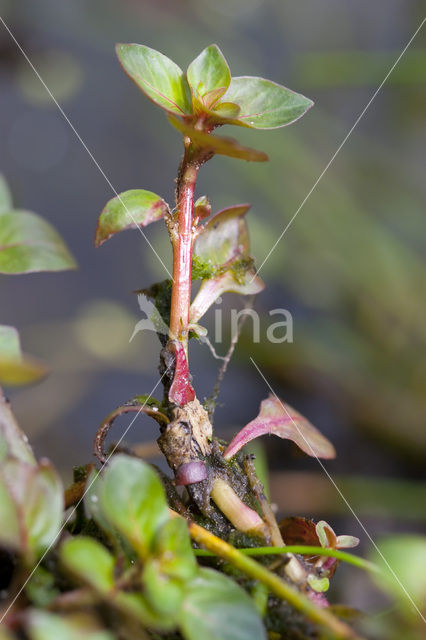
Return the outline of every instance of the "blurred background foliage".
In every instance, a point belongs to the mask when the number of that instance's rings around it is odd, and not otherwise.
[[[279,395],[302,411],[337,445],[338,458],[326,466],[371,533],[425,530],[426,382],[426,255],[425,251],[426,33],[423,29],[261,270],[267,287],[255,303],[262,316],[261,342],[253,345],[249,320],[221,394],[215,428],[226,437],[254,417],[268,389],[250,362],[251,355]],[[182,150],[179,136],[166,122],[163,114],[148,103],[121,71],[112,49],[116,41],[144,43],[165,53],[185,67],[203,47],[215,41],[226,55],[234,74],[264,75],[314,99],[316,105],[299,124],[276,132],[236,131],[239,141],[268,152],[271,162],[260,166],[217,157],[201,173],[197,195],[208,194],[215,209],[249,200],[252,253],[260,265],[424,16],[424,2],[412,0],[388,0],[387,4],[366,2],[253,0],[73,0],[0,0],[1,14],[118,192],[131,188],[148,188],[172,202],[175,171]],[[129,338],[140,315],[133,291],[165,277],[163,268],[138,232],[122,234],[95,252],[93,238],[98,214],[112,194],[110,188],[26,62],[4,27],[0,24],[0,168],[9,181],[17,203],[40,213],[60,231],[79,262],[79,272],[1,278],[1,322],[19,327],[24,349],[47,361],[52,375],[36,386],[10,392],[19,419],[39,453],[51,457],[69,478],[71,465],[89,460],[94,429],[110,410],[135,394],[148,393],[157,381],[158,342],[154,334],[139,333],[129,345]],[[316,462],[299,457],[286,443],[265,441],[272,469],[271,492],[282,513],[333,517],[345,522],[344,531],[364,536]],[[196,386],[201,397],[210,395],[218,363],[203,344],[192,346]],[[287,308],[294,317],[294,343],[271,344],[265,339],[270,309]],[[147,235],[165,263],[170,266],[170,246],[161,223],[147,229]],[[153,441],[156,432],[142,419],[126,440]],[[229,294],[220,310],[225,328],[235,301]],[[360,589],[359,606],[369,604]]]

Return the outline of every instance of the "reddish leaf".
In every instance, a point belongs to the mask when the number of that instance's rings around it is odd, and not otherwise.
[[[263,162],[269,159],[266,153],[240,145],[235,139],[216,136],[198,130],[187,124],[177,117],[170,115],[169,122],[185,136],[189,137],[195,146],[205,150],[207,154],[212,153],[250,161],[256,161]]]
[[[276,435],[284,439],[290,439],[310,456],[322,458],[335,458],[335,450],[332,444],[304,417],[288,405],[283,403],[277,398],[271,394],[268,398],[261,403],[260,412],[257,418],[246,425],[235,437],[225,451],[224,458],[229,461],[242,447],[252,440],[262,435],[269,434]]]
[[[318,546],[320,545],[316,529],[315,522],[309,519],[301,517],[289,517],[284,519],[280,522],[279,527],[286,545],[297,545]]]
[[[180,342],[175,340],[170,343],[170,345],[174,351],[175,355],[175,366],[174,377],[169,392],[169,400],[177,405],[182,406],[195,399],[195,392],[190,381],[190,375],[186,356],[184,348]]]

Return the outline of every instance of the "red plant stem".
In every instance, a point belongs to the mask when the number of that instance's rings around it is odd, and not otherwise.
[[[170,339],[177,339],[181,341],[187,355],[189,312],[191,297],[191,276],[193,241],[193,216],[195,184],[199,168],[199,164],[194,158],[189,144],[185,151],[177,186],[177,197],[178,219],[177,235],[173,240],[173,279],[170,322]]]

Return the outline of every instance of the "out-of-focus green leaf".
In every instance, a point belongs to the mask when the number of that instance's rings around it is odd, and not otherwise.
[[[20,543],[20,525],[18,517],[18,513],[13,499],[8,486],[4,483],[3,478],[0,477],[0,520],[1,524],[0,535],[0,542],[3,547],[10,549],[15,549]]]
[[[201,286],[190,307],[190,323],[197,323],[219,296],[227,292],[237,293],[243,295],[254,295],[259,293],[263,290],[265,286],[262,280],[255,273],[252,268],[242,274],[237,280],[232,271],[227,271],[219,277],[206,280],[202,282]]]
[[[117,44],[116,49],[118,58],[124,70],[143,92],[156,104],[167,111],[180,115],[191,114],[192,110],[190,89],[183,71],[171,60],[163,54],[144,45],[134,44]]]
[[[255,608],[252,600],[241,587],[228,577],[210,569],[201,569],[198,576],[188,583],[187,590],[179,615],[181,630],[187,640],[237,640],[262,640],[266,638],[266,634],[262,621]]]
[[[103,514],[110,522],[131,544],[141,557],[145,558],[151,549],[154,541],[154,537],[159,528],[168,520],[169,516],[168,508],[163,487],[158,477],[151,467],[140,460],[120,454],[114,457],[105,472],[102,478],[98,479],[98,492],[100,507]]]
[[[0,173],[0,214],[6,211],[10,211],[13,207],[12,195],[9,188],[4,176]]]
[[[39,555],[54,542],[59,532],[62,520],[63,508],[63,489],[61,481],[57,473],[47,461],[42,461],[38,467],[13,459],[9,459],[1,466],[0,477],[0,484],[7,510],[10,514],[10,519],[2,519],[2,526],[0,530],[0,538],[6,546],[24,554],[28,560],[32,560]],[[18,535],[16,535],[16,522],[18,522]],[[13,504],[14,514],[11,512]]]
[[[84,498],[84,504],[86,513],[88,518],[92,518],[103,531],[108,535],[114,538],[117,533],[114,527],[107,519],[102,510],[99,498],[99,493],[102,481],[100,473],[94,468],[90,473],[87,479]]]
[[[135,189],[127,191],[108,201],[99,218],[95,239],[95,246],[98,247],[115,234],[123,230],[134,228],[143,227],[164,217],[168,211],[168,207],[164,200],[154,193],[140,189]]]
[[[248,254],[249,248],[249,240],[247,226],[244,217],[251,205],[246,204],[240,204],[223,210],[216,214],[207,224],[203,229],[197,238],[194,247],[194,254],[205,261],[209,261],[217,267],[222,266],[244,255]]]
[[[373,551],[371,555],[371,560],[379,565],[382,571],[373,575],[374,579],[381,588],[397,601],[398,605],[407,616],[411,618],[419,616],[411,601],[412,600],[424,616],[426,612],[426,573],[424,569],[426,565],[426,536],[405,534],[386,537],[378,542],[378,547],[383,557]]]
[[[172,617],[163,615],[155,611],[147,601],[144,595],[139,592],[128,592],[118,591],[115,596],[113,602],[114,606],[118,608],[124,614],[135,618],[143,625],[152,629],[163,631],[172,630],[176,625]]]
[[[25,587],[25,592],[30,601],[36,606],[42,608],[46,607],[61,593],[56,585],[56,578],[52,573],[42,566],[40,564],[32,574],[28,582]]]
[[[31,465],[36,465],[36,461],[26,436],[19,426],[12,412],[8,401],[0,393],[0,463],[9,457],[19,460]]]
[[[63,564],[70,572],[101,594],[107,593],[114,588],[114,568],[115,562],[114,558],[102,544],[93,538],[81,536],[66,540],[62,545],[60,551],[60,557]]]
[[[219,122],[222,119],[231,120],[235,119],[239,114],[241,110],[239,106],[234,103],[230,102],[221,102],[215,106],[212,112],[212,115],[219,118]],[[223,120],[223,124],[227,124],[227,122]]]
[[[33,383],[40,380],[46,376],[48,371],[44,364],[33,358],[26,356],[20,360],[0,358],[0,383],[9,386],[19,386]]]
[[[162,615],[166,616],[172,620],[176,621],[176,616],[182,602],[183,596],[183,583],[176,579],[171,578],[162,571],[160,563],[155,559],[149,559],[144,565],[142,577],[142,581],[144,593],[149,603],[155,611]]]
[[[232,78],[230,85],[224,96],[224,101],[237,104],[240,108],[240,112],[232,123],[256,129],[269,129],[278,128],[290,124],[300,118],[314,104],[311,100],[276,83],[262,78],[246,76]]]
[[[84,638],[88,640],[114,640],[115,635],[105,630],[101,630],[93,619],[83,615],[66,616],[53,614],[40,610],[33,610],[29,612],[27,619],[27,627],[31,640],[80,640]]]
[[[207,108],[211,108],[214,104],[225,92],[231,81],[231,74],[226,60],[217,45],[213,44],[204,49],[194,61],[189,66],[187,72],[188,81],[194,97],[204,104]]]
[[[186,580],[190,579],[195,573],[197,569],[197,565],[194,554],[189,535],[186,520],[179,518],[173,518],[164,524],[158,532],[156,536],[154,553],[161,566],[161,570],[170,577]]]
[[[58,233],[52,226],[35,213],[23,210],[0,211],[0,273],[11,274],[27,273],[41,271],[58,271],[76,268],[76,262]]]
[[[173,116],[169,116],[170,123],[184,135],[190,138],[194,145],[205,150],[208,153],[212,153],[249,161],[263,162],[268,160],[267,153],[243,146],[234,139],[216,136],[195,129],[191,126],[186,124],[181,120]]]
[[[0,359],[20,359],[21,355],[21,351],[19,335],[17,330],[13,326],[8,326],[0,325]]]
[[[47,371],[46,367],[36,359],[22,354],[21,349],[18,331],[13,327],[9,326],[0,325],[0,383],[6,385],[18,385],[31,383],[41,379],[46,375]]]

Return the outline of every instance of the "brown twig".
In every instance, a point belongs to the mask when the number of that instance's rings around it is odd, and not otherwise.
[[[169,418],[155,407],[149,407],[137,404],[121,405],[107,416],[97,431],[94,440],[94,453],[101,463],[105,464],[108,458],[108,457],[103,448],[104,442],[116,418],[122,415],[130,412],[141,413],[148,415],[164,426],[169,423]]]
[[[244,324],[247,318],[247,314],[243,313],[238,319],[237,328],[232,338],[228,351],[223,359],[223,363],[220,367],[212,394],[208,399],[209,410],[208,411],[210,420],[213,421],[216,402],[220,391],[220,387],[237,344]],[[252,308],[254,299],[254,296],[251,296],[244,307],[244,311]]]

